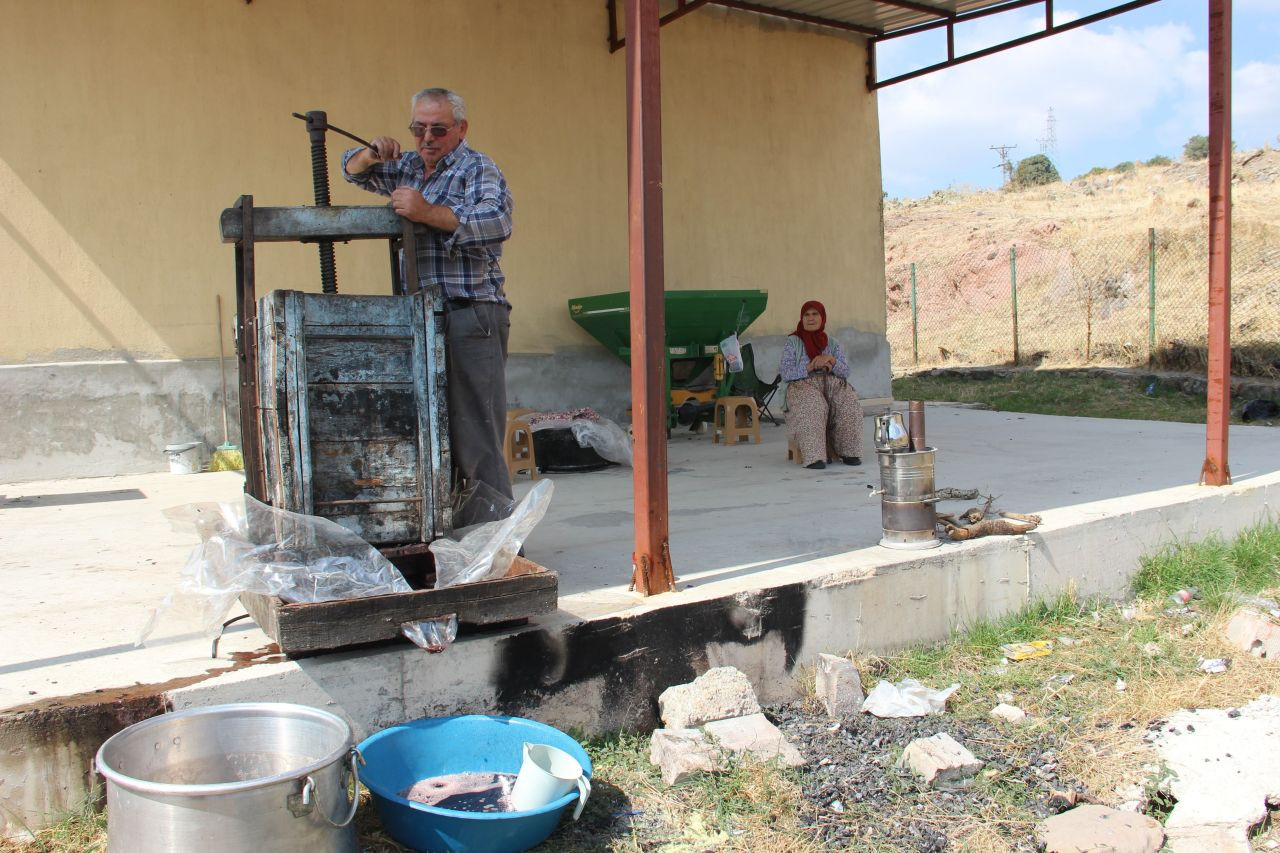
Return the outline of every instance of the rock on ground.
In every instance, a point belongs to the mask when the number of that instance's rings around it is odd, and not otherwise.
[[[815,692],[831,718],[840,718],[861,712],[865,695],[858,669],[848,659],[828,654],[818,654]]]
[[[1146,816],[1092,804],[1079,806],[1043,821],[1036,827],[1036,836],[1044,846],[1045,853],[1085,853],[1089,851],[1107,851],[1111,853],[1158,853],[1164,842],[1164,834],[1158,821]]]
[[[898,767],[908,767],[927,784],[938,787],[966,786],[972,777],[984,765],[972,753],[948,734],[943,732],[928,738],[916,739],[907,746],[898,762]]]
[[[1155,734],[1152,743],[1173,776],[1169,790],[1177,802],[1165,821],[1169,849],[1177,853],[1249,851],[1248,829],[1266,817],[1269,799],[1280,795],[1280,697],[1264,695],[1235,711],[1207,709],[1183,710],[1174,715]]]
[[[1280,659],[1280,625],[1267,616],[1249,608],[1240,608],[1233,615],[1226,629],[1227,638],[1235,646],[1242,650],[1265,658],[1270,661]]]
[[[989,713],[991,717],[1004,720],[1011,723],[1020,723],[1026,720],[1027,716],[1026,712],[1016,706],[1007,703],[1001,702],[994,707]]]
[[[715,721],[706,724],[704,728],[708,736],[712,738],[721,749],[732,754],[749,754],[758,760],[766,762],[779,757],[785,766],[803,766],[806,762],[798,749],[787,740],[780,730],[761,713],[746,716]]]
[[[669,786],[676,785],[700,773],[715,772],[723,768],[719,749],[713,745],[700,729],[657,729],[651,735],[650,762],[659,766],[664,784]]]
[[[709,670],[690,683],[668,687],[659,697],[659,712],[665,726],[672,729],[694,728],[714,720],[758,714],[761,710],[754,689],[745,675],[734,667],[720,667]]]

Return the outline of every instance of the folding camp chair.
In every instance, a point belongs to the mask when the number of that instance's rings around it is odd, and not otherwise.
[[[780,373],[770,384],[762,381],[756,372],[752,345],[744,342],[741,346],[743,370],[733,376],[732,393],[743,396],[750,396],[756,401],[761,418],[766,418],[775,425],[780,425],[781,421],[769,410],[769,403],[781,383]]]

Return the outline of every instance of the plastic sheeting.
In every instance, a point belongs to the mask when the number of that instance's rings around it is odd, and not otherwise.
[[[151,614],[136,643],[140,646],[166,618],[184,617],[197,619],[208,637],[216,637],[239,595],[246,592],[278,597],[287,603],[308,603],[414,592],[397,568],[375,548],[354,533],[327,519],[280,510],[245,495],[242,503],[188,505],[166,512],[172,523],[193,525],[202,540],[189,557],[176,587]],[[478,525],[459,540],[440,539],[429,546],[437,561],[436,589],[505,576],[526,537],[544,515],[552,493],[552,482],[542,480],[507,517]],[[456,638],[457,618],[453,616],[400,625],[402,634],[427,651],[442,651]]]

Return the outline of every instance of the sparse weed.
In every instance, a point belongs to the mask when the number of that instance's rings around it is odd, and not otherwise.
[[[99,810],[103,795],[102,786],[94,786],[75,807],[58,813],[52,823],[32,833],[30,840],[24,841],[0,837],[0,853],[104,853],[107,848],[107,824],[105,811]]]
[[[1142,560],[1133,584],[1134,592],[1142,599],[1161,600],[1182,589],[1198,588],[1207,608],[1216,608],[1233,604],[1238,596],[1252,596],[1280,585],[1280,523],[1269,521],[1248,528],[1227,544],[1217,535],[1195,544],[1173,544]]]

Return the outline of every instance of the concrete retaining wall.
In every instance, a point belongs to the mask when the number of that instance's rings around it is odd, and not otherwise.
[[[164,446],[185,441],[203,441],[212,449],[223,442],[221,393],[217,359],[133,360],[0,366],[0,397],[7,402],[0,410],[0,483],[166,470],[168,464]],[[227,388],[231,399],[231,442],[238,444],[235,367],[228,361]]]
[[[223,442],[221,387],[217,359],[133,360],[0,366],[0,396],[9,403],[0,410],[0,483],[162,471],[168,466],[164,445],[186,441],[204,441],[210,450]],[[630,369],[617,357],[595,346],[569,349],[550,355],[512,353],[506,370],[509,405],[551,411],[588,406],[622,424],[630,401]],[[845,330],[841,338],[848,352],[855,386],[863,397],[889,397],[889,351],[884,336]],[[767,382],[776,375],[783,337],[756,338],[758,374]],[[231,443],[240,444],[236,364],[229,358],[226,369]]]

